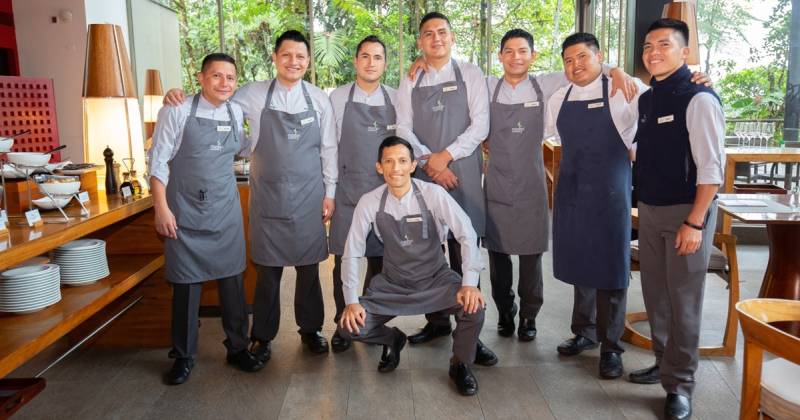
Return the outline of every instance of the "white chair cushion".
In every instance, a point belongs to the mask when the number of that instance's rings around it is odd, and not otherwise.
[[[780,358],[763,363],[761,385],[763,390],[768,392],[794,406],[800,408],[800,366],[784,359]]]

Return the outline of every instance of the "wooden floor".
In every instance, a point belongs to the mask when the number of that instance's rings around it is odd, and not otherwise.
[[[162,375],[171,365],[166,349],[88,350],[76,353],[47,373],[47,389],[17,415],[21,419],[218,419],[484,419],[644,419],[661,418],[664,393],[659,385],[634,385],[622,379],[608,381],[597,379],[598,349],[570,358],[558,356],[555,347],[569,335],[572,288],[552,278],[551,254],[545,257],[545,304],[537,320],[539,334],[535,342],[523,343],[496,335],[497,308],[490,302],[481,339],[497,353],[501,361],[495,367],[475,367],[481,390],[476,398],[458,396],[446,373],[452,339],[446,337],[425,345],[405,347],[399,368],[391,374],[379,374],[376,368],[381,349],[357,343],[344,354],[313,355],[302,348],[294,321],[292,304],[294,270],[286,270],[283,290],[281,331],[273,344],[273,358],[261,372],[248,375],[224,364],[223,334],[218,318],[202,319],[198,360],[189,382],[175,388],[161,384]],[[698,371],[694,405],[695,419],[736,419],[738,415],[742,361],[740,334],[737,358],[702,358]],[[725,283],[713,276],[708,276],[703,321],[703,342],[712,342],[721,337],[726,300]],[[743,298],[756,297],[767,262],[766,246],[738,246]],[[332,259],[320,265],[326,309],[325,336],[333,333]],[[650,365],[654,361],[650,352],[628,346],[623,358],[626,372]],[[643,310],[638,272],[632,280],[628,296],[628,310]],[[411,334],[425,322],[423,316],[398,319],[392,322]],[[39,367],[35,361],[12,376],[29,375]],[[482,275],[483,290],[490,296],[488,269]]]

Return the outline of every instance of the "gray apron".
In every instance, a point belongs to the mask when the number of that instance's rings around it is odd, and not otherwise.
[[[307,111],[291,114],[269,108],[276,81],[272,80],[260,118],[260,134],[251,160],[249,220],[251,245],[250,251],[253,262],[260,265],[273,267],[296,266],[315,264],[327,258],[327,245],[321,210],[324,193],[320,153],[321,141],[321,130],[311,99],[303,82],[300,82],[307,105]]]
[[[422,75],[420,75],[412,92],[413,122],[413,130],[419,141],[433,152],[442,151],[451,144],[468,128],[471,123],[467,90],[457,63],[452,59],[452,64],[456,80],[436,85],[421,87]],[[451,195],[465,211],[469,217],[479,237],[485,236],[485,200],[481,183],[481,154],[478,148],[470,155],[450,163],[449,168],[459,180],[458,188],[448,191]],[[433,181],[420,169],[415,176],[426,181]]]
[[[487,205],[486,248],[492,251],[513,255],[527,255],[544,253],[548,248],[549,216],[541,145],[543,134],[544,106],[542,92],[536,80],[530,75],[529,77],[537,96],[537,101],[517,104],[503,104],[496,102],[503,80],[499,80],[490,105],[491,127],[489,137],[489,164],[485,182]]]
[[[185,124],[179,150],[169,164],[170,179],[166,188],[166,196],[169,207],[174,213],[178,227],[177,239],[165,238],[165,274],[169,282],[182,284],[195,283],[238,275],[246,269],[246,257],[242,215],[236,181],[232,166],[234,158],[240,147],[234,114],[229,104],[225,104],[231,121],[220,121],[196,117],[196,112],[200,97],[199,93],[194,96],[190,115]]]
[[[370,106],[366,104],[353,102],[355,82],[351,87],[344,111],[338,157],[339,177],[337,187],[336,208],[331,220],[329,244],[329,252],[336,255],[343,255],[346,240],[352,221],[355,207],[362,195],[382,185],[384,181],[382,176],[374,169],[380,143],[387,137],[395,135],[396,112],[384,87],[380,86],[385,102],[385,106]],[[382,257],[383,247],[371,230],[365,253],[366,257]]]
[[[383,193],[376,217],[376,224],[384,244],[383,271],[372,278],[369,286],[359,301],[369,313],[394,316],[413,315],[435,312],[456,306],[455,296],[461,286],[461,277],[449,267],[442,252],[440,239],[432,213],[428,209],[418,186],[412,180],[412,191],[419,204],[421,214],[404,216],[399,222],[391,214],[384,212],[388,191],[388,187]]]

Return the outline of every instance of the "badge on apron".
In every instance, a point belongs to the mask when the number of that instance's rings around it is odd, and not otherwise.
[[[516,134],[520,134],[524,133],[525,129],[525,128],[520,121],[518,121],[517,125],[518,126],[511,129],[512,133]]]
[[[458,87],[457,85],[453,86],[447,86],[442,88],[443,93],[445,93],[455,91],[459,88]]]
[[[439,112],[443,111],[445,106],[442,104],[441,100],[437,100],[437,105],[433,106],[432,109],[433,112]]]
[[[300,136],[300,135],[297,131],[297,129],[293,129],[293,131],[292,132],[288,134],[288,140],[295,141],[299,140]]]
[[[397,126],[397,124],[389,124],[391,125],[387,125],[386,128],[388,130],[396,130]]]
[[[674,113],[673,115],[663,116],[664,117],[659,117],[657,121],[658,124],[661,124],[674,121]]]
[[[314,121],[314,117],[310,117],[305,119],[304,119],[300,121],[301,126],[302,125],[306,125],[311,123]]]
[[[367,131],[370,132],[376,132],[379,130],[378,123],[375,121],[372,122],[374,123],[370,126],[368,126]]]
[[[538,101],[532,101],[528,102],[525,102],[524,104],[524,108],[538,107],[540,104],[540,102]]]
[[[589,103],[587,106],[588,109],[602,108],[604,105],[604,103],[602,102],[597,102],[593,103]]]
[[[232,128],[231,126],[227,125],[218,125],[216,129],[218,133],[219,132],[230,132]]]

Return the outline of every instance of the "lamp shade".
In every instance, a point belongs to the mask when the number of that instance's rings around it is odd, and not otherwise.
[[[689,29],[689,47],[690,51],[686,61],[687,64],[692,65],[700,64],[699,55],[699,45],[696,12],[696,2],[693,0],[677,0],[664,5],[662,14],[662,18],[670,18],[680,20],[686,23]]]
[[[137,98],[132,71],[121,28],[117,25],[107,24],[90,24],[88,30],[85,68],[83,86],[83,98],[112,97],[122,97]]]
[[[159,72],[157,69],[147,69],[146,74],[143,101],[143,116],[144,122],[149,123],[156,122],[158,113],[162,105],[164,95]]]

